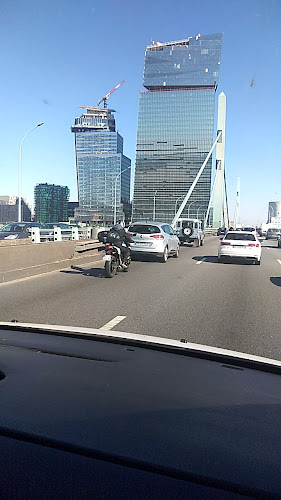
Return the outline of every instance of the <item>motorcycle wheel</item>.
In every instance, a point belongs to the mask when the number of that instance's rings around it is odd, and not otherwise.
[[[114,257],[112,257],[111,261],[106,261],[105,266],[105,277],[108,278],[113,278],[113,277],[117,272],[118,267],[118,263]]]

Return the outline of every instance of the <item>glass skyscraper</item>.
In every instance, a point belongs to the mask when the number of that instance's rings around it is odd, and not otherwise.
[[[84,221],[91,221],[101,225],[112,224],[114,217],[115,197],[116,193],[116,209],[117,219],[127,219],[131,217],[130,196],[130,170],[131,160],[123,155],[123,138],[116,130],[115,125],[114,110],[105,108],[83,107],[85,111],[81,117],[75,119],[75,123],[71,130],[75,135],[76,162],[79,206],[75,211],[75,218]]]
[[[214,124],[215,96],[219,75],[222,34],[212,34],[174,42],[162,43],[154,42],[146,48],[143,78],[144,91],[140,91],[136,156],[134,197],[133,202],[133,220],[152,220],[154,211],[156,220],[171,222],[175,214],[213,144]],[[212,158],[211,157],[182,215],[203,218],[209,204],[211,181]]]
[[[43,183],[45,184],[37,184],[34,190],[35,212],[35,221],[42,223],[55,222],[64,222],[68,220],[67,217],[68,202],[70,193],[68,186],[63,186],[51,184]]]

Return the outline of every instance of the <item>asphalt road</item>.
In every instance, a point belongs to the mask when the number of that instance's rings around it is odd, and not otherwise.
[[[219,264],[216,257],[219,237],[207,237],[203,247],[197,248],[190,246],[181,247],[179,259],[170,258],[166,264],[150,261],[132,261],[129,273],[120,273],[112,279],[104,279],[103,262],[95,262],[92,266],[87,265],[19,281],[0,285],[0,321],[9,321],[16,319],[21,322],[67,325],[100,328],[117,316],[126,316],[112,329],[122,331],[179,339],[184,338],[188,341],[245,352],[281,360],[281,249],[277,247],[277,241],[263,241],[262,260],[261,267],[248,263]]]

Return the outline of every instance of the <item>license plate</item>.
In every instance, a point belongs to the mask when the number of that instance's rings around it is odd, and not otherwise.
[[[103,258],[103,260],[107,261],[111,261],[111,255],[104,255]]]
[[[135,241],[134,246],[140,245],[145,246],[149,245],[149,243],[147,242],[136,242]]]
[[[234,248],[246,249],[247,247],[248,246],[238,245],[232,245],[233,249]]]

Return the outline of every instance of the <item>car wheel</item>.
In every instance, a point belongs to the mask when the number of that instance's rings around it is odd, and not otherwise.
[[[160,260],[162,263],[166,263],[168,259],[168,249],[169,248],[165,247],[162,257],[161,256]]]
[[[222,257],[218,256],[218,262],[221,263],[225,263],[225,259]]]
[[[196,238],[194,241],[194,245],[197,247],[201,246],[200,245],[200,241],[199,238]]]
[[[201,243],[200,241],[202,247],[204,244],[204,239],[201,239]]]
[[[178,258],[179,256],[179,247],[177,247],[177,249],[175,253],[173,255],[174,258]]]
[[[255,263],[256,265],[260,265],[261,264],[261,260],[256,260]]]

